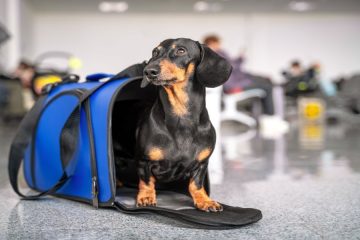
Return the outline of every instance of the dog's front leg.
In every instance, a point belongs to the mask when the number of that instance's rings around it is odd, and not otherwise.
[[[138,187],[139,189],[137,196],[137,201],[136,205],[139,207],[152,206],[156,206],[157,202],[156,200],[155,179],[152,175],[151,177],[150,171],[148,167],[148,164],[144,164],[144,166],[142,166],[138,169],[138,173],[139,177],[140,178]]]
[[[213,212],[218,212],[223,210],[222,206],[217,202],[212,200],[208,195],[205,190],[204,187],[204,182],[206,174],[207,168],[208,163],[207,162],[208,160],[205,161],[200,163],[200,165],[198,169],[194,173],[190,181],[189,187],[189,191],[193,199],[195,207],[200,210],[208,212],[210,211]]]
[[[143,181],[145,180],[140,179],[139,184],[139,191],[137,197],[137,206],[139,207],[152,206],[156,206],[157,202],[156,201],[155,179],[155,178],[151,176],[148,182]]]

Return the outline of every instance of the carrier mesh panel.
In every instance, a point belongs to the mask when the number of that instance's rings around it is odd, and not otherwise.
[[[77,108],[73,112],[65,124],[60,137],[61,160],[62,162],[63,168],[68,165],[69,162],[72,158],[77,148],[77,146],[79,135],[80,110],[81,109]]]

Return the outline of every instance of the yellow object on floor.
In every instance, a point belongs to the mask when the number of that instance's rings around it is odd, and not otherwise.
[[[323,100],[319,98],[301,98],[298,100],[298,104],[299,120],[301,121],[322,122],[324,118],[326,106]]]

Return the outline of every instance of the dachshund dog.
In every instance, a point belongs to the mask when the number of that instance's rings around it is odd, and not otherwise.
[[[168,182],[182,178],[189,179],[188,189],[195,206],[198,210],[217,212],[222,210],[222,206],[208,196],[204,188],[204,183],[209,159],[214,149],[216,138],[216,134],[209,117],[205,104],[205,88],[221,86],[229,77],[233,68],[228,62],[209,48],[190,39],[181,38],[165,40],[153,50],[151,58],[143,70],[144,77],[141,83],[141,87],[151,84],[159,86],[158,96],[151,108],[139,123],[136,136],[135,157],[138,162],[138,174],[140,179],[138,185],[137,206],[155,206],[157,202],[155,186],[156,182]]]

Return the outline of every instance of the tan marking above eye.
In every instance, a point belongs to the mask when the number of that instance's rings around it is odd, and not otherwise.
[[[150,160],[154,161],[158,161],[163,159],[164,158],[164,154],[162,149],[157,147],[152,147],[154,148],[151,148],[148,154]]]
[[[176,47],[176,45],[174,44],[170,47],[173,49],[177,48]]]
[[[202,150],[201,150],[199,154],[197,156],[197,160],[201,162],[202,161],[206,159],[210,156],[212,149],[210,148],[206,148]]]

